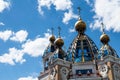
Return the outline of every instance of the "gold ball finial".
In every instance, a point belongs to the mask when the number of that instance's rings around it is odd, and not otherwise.
[[[58,38],[55,42],[55,45],[59,48],[61,48],[64,44],[64,42],[60,35],[61,28],[59,26],[58,29]]]
[[[59,38],[55,41],[56,46],[58,47],[62,47],[64,44],[64,43],[63,39]]]
[[[75,27],[76,31],[78,31],[80,33],[84,33],[85,29],[86,31],[86,26],[85,22],[82,21],[82,19],[80,19],[75,23]]]
[[[49,41],[53,43],[55,41],[55,37],[56,36],[52,35],[49,40]]]
[[[55,29],[51,28],[52,34],[52,35],[49,39],[50,42],[54,43],[55,39],[55,37],[53,33],[53,30]]]
[[[101,23],[102,33],[103,33],[100,37],[100,39],[103,44],[107,44],[110,40],[109,36],[106,34],[105,35],[104,27],[105,29],[103,22]]]
[[[76,8],[78,9],[78,20],[75,24],[75,28],[77,32],[78,30],[78,32],[83,34],[86,29],[86,25],[85,22],[83,22],[80,16],[81,7],[80,9],[80,7]]]
[[[102,34],[100,38],[100,39],[103,44],[107,44],[110,40],[109,36],[106,34]]]

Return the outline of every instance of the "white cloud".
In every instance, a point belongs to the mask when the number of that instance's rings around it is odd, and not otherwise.
[[[36,77],[29,76],[27,77],[22,77],[17,80],[38,80],[38,78]]]
[[[35,72],[31,73],[29,76],[25,77],[21,77],[16,80],[38,80],[38,78],[37,78],[39,74]]]
[[[95,16],[93,17],[94,19],[94,23],[91,24],[91,27],[94,28],[100,28],[100,22],[102,22],[102,20],[105,25],[105,29],[108,30],[114,29],[113,30],[113,31],[118,32],[120,32],[120,15],[119,17],[120,13],[120,0],[95,0],[94,3],[93,8],[95,9],[93,9],[95,13]]]
[[[72,8],[72,4],[71,0],[53,0],[53,5],[54,5],[56,10],[62,10],[62,11],[71,9]]]
[[[0,31],[0,39],[4,40],[5,41],[9,39],[10,37],[11,35],[12,37],[13,32],[11,30],[7,30],[5,31]]]
[[[69,12],[66,12],[64,13],[64,17],[62,21],[63,23],[68,24],[69,21],[74,18],[78,18],[78,15],[75,15],[70,9]]]
[[[9,51],[9,53],[6,53],[1,56],[0,57],[0,63],[6,63],[11,65],[15,65],[15,63],[19,63],[18,62],[22,64],[22,63],[26,61],[27,60],[23,59],[23,55],[24,55],[22,51],[23,50],[18,50],[15,48],[10,48]]]
[[[39,10],[40,14],[43,14],[42,7],[48,7],[46,8],[50,9],[51,5],[54,5],[56,10],[59,10],[64,11],[70,9],[71,9],[72,5],[72,4],[71,0],[38,0],[38,12]]]
[[[4,54],[0,56],[0,63],[4,63],[12,65],[15,65],[17,63],[21,63],[21,64],[26,61],[23,57],[25,54],[29,54],[28,55],[33,57],[37,57],[42,55],[46,47],[48,46],[49,42],[49,37],[52,36],[48,33],[45,33],[44,37],[38,37],[34,40],[30,40],[30,39],[26,41],[26,42],[22,44],[21,49],[11,48],[10,47],[8,53],[4,53]]]
[[[21,30],[17,32],[13,34],[13,35],[10,39],[10,40],[15,41],[21,42],[25,41],[28,35],[28,32],[24,30]]]
[[[0,26],[4,26],[5,24],[2,22],[0,22]]]
[[[28,37],[28,32],[24,30],[21,30],[17,32],[16,33],[10,30],[6,30],[4,31],[0,31],[0,39],[4,40],[5,41],[9,40],[16,41],[17,41],[21,43],[21,42],[26,41],[27,35]]]
[[[0,13],[5,9],[9,8],[10,6],[10,2],[9,2],[5,0],[0,0]]]
[[[71,33],[76,31],[75,30],[73,27],[73,29],[69,29],[69,33],[70,31]]]
[[[45,37],[41,38],[37,38],[34,40],[30,40],[28,41],[24,44],[22,46],[24,53],[26,53],[33,57],[37,57],[43,54],[43,53],[45,49],[48,45],[49,43],[49,39],[48,39],[50,35],[51,34],[47,33],[46,32]]]
[[[41,15],[43,15],[44,11],[43,13],[42,8],[44,6],[48,8],[49,10],[52,3],[52,0],[38,0],[38,10]]]
[[[43,12],[42,7],[47,7],[49,10],[52,5],[55,6],[56,11],[64,11],[64,15],[63,20],[62,22],[66,24],[68,24],[68,23],[71,19],[76,18],[76,16],[73,12],[72,9],[72,5],[73,5],[71,1],[72,0],[38,0],[38,10],[41,15],[42,15],[44,14],[44,10]],[[68,12],[66,12],[67,9]]]

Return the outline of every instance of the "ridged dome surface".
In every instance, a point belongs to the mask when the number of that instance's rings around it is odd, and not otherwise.
[[[55,51],[56,49],[55,45],[53,43],[49,43],[49,44],[45,50],[43,54],[43,57],[48,55],[50,53]]]
[[[68,53],[68,61],[73,61],[72,59],[74,58],[74,62],[81,62],[92,61],[96,58],[98,53],[98,49],[94,42],[86,35],[85,34],[81,35],[79,33],[75,39],[74,39],[69,48]]]
[[[104,58],[105,56],[109,55],[119,58],[119,57],[116,52],[109,44],[106,44],[102,46],[100,50],[100,55],[101,53]]]

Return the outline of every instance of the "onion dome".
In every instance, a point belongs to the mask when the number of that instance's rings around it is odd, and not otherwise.
[[[100,36],[100,40],[103,44],[100,50],[100,52],[98,56],[100,58],[110,55],[118,58],[119,57],[116,52],[108,43],[110,40],[109,36],[107,34],[106,35],[104,31],[104,27],[103,23],[101,23],[102,25],[102,31],[104,33]]]
[[[107,34],[103,33],[100,37],[100,40],[103,44],[100,50],[100,54],[98,55],[101,55],[97,57],[101,57],[101,58],[106,56],[109,55],[113,56],[118,58],[119,57],[116,52],[108,43],[110,40],[109,36]]]
[[[55,42],[55,37],[53,33],[53,28],[51,29],[52,31],[52,35],[49,39],[50,43],[49,44],[45,50],[43,56],[44,57],[48,55],[50,55],[48,54],[54,52],[56,48],[55,47],[54,40]]]
[[[100,39],[103,44],[107,44],[110,40],[109,36],[106,34],[102,34],[100,37]]]
[[[55,41],[55,37],[56,36],[52,35],[49,40],[49,41],[53,43]]]
[[[68,52],[68,61],[77,62],[83,62],[90,61],[94,61],[97,56],[98,52],[98,49],[95,43],[85,34],[84,33],[86,29],[86,23],[80,19],[80,15],[79,16],[79,19],[78,20],[75,24],[75,28],[77,32],[78,30],[78,35],[77,36],[73,41],[70,46]],[[78,8],[79,12],[79,15],[80,13],[80,8]]]
[[[55,42],[55,45],[59,48],[61,48],[64,44],[64,42],[60,35],[60,31],[61,29],[62,28],[58,27],[58,38]]]
[[[101,53],[103,57],[108,56],[106,55],[110,55],[118,58],[119,57],[116,52],[109,44],[106,44],[102,46],[100,50]]]
[[[85,22],[82,21],[82,19],[80,19],[75,23],[75,27],[76,31],[78,31],[80,33],[84,33],[85,29],[86,31],[86,26]]]
[[[63,39],[59,38],[55,41],[55,44],[56,46],[61,48],[64,44],[64,43]]]
[[[64,50],[62,50],[62,46],[64,45],[64,42],[60,35],[60,31],[61,29],[62,28],[58,27],[58,35],[59,33],[58,37],[55,42],[56,48],[55,52],[53,53],[55,54],[54,57],[55,58],[64,59],[66,54]]]
[[[77,36],[73,41],[70,46],[68,50],[68,56],[67,60],[69,61],[78,63],[79,62],[83,62],[94,61],[98,54],[98,49],[96,45],[93,41],[94,40],[90,40],[92,39],[85,34],[82,35],[78,34]]]

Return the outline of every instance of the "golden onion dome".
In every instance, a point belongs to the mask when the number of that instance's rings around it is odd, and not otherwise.
[[[59,38],[55,41],[56,46],[58,47],[62,47],[64,44],[64,43],[63,39]]]
[[[50,42],[54,42],[55,41],[55,37],[56,36],[52,35],[49,40]]]
[[[100,37],[100,39],[103,44],[107,44],[110,40],[109,36],[106,34],[102,34]]]
[[[83,33],[84,33],[85,29],[86,31],[86,26],[85,22],[82,21],[82,19],[80,19],[75,23],[75,27],[76,31]]]

